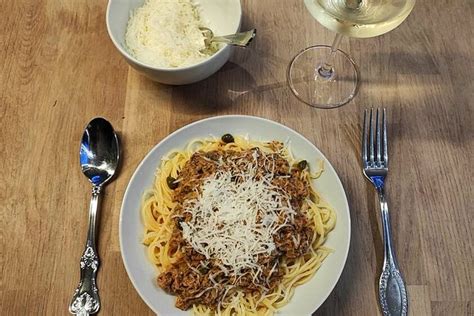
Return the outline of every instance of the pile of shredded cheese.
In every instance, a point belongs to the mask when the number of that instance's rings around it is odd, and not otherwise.
[[[138,60],[151,66],[168,68],[183,67],[195,64],[209,57],[217,51],[217,46],[210,47],[206,47],[204,40],[205,39],[199,27],[203,25],[197,5],[191,0],[146,0],[142,7],[140,7],[133,11],[128,22],[125,38],[126,45],[130,53]]]
[[[184,239],[189,242],[196,251],[202,254],[208,259],[217,259],[220,267],[225,274],[239,276],[249,269],[254,278],[262,272],[258,262],[259,255],[269,255],[276,248],[272,236],[292,219],[295,213],[289,202],[289,197],[284,195],[277,187],[271,184],[273,173],[269,173],[257,179],[255,163],[250,161],[242,173],[238,174],[239,182],[232,181],[236,175],[229,171],[219,171],[205,180],[201,187],[201,192],[198,198],[188,201],[184,204],[185,212],[192,213],[192,219],[187,222],[180,222]]]

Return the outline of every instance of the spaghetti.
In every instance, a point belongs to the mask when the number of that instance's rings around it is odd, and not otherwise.
[[[293,295],[295,287],[309,281],[332,250],[323,246],[329,232],[334,228],[336,221],[335,211],[321,198],[312,185],[312,181],[322,175],[323,167],[321,162],[318,172],[310,173],[305,161],[297,161],[287,147],[278,142],[258,142],[239,137],[226,136],[221,140],[213,138],[196,140],[188,144],[184,150],[173,151],[162,160],[152,189],[144,195],[141,212],[145,230],[143,242],[146,246],[149,259],[159,270],[158,284],[167,291],[178,296],[177,307],[185,309],[192,305],[194,315],[270,315],[288,303]],[[285,192],[291,180],[302,194]],[[189,272],[187,279],[175,280],[183,268]],[[199,159],[204,162],[204,167],[192,169]],[[196,293],[191,297],[187,297],[182,293]],[[190,167],[195,177],[188,176]],[[286,241],[281,235],[286,229]],[[186,287],[181,293],[179,286]],[[231,212],[224,212],[226,206]]]

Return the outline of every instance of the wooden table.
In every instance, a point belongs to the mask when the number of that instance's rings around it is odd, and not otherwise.
[[[17,0],[1,2],[0,99],[1,175],[1,315],[64,315],[78,280],[79,261],[86,233],[89,184],[79,169],[78,150],[83,128],[92,117],[105,116],[120,133],[123,146],[123,164],[119,177],[106,188],[101,217],[99,248],[102,264],[98,279],[102,303],[101,315],[143,315],[151,313],[134,289],[125,272],[120,253],[118,237],[119,212],[125,188],[134,170],[147,152],[169,133],[186,124],[207,117],[225,114],[250,114],[278,121],[302,133],[323,151],[339,173],[348,195],[352,219],[351,249],[344,272],[334,291],[315,315],[378,315],[377,284],[383,257],[378,207],[374,191],[362,176],[359,158],[361,115],[363,108],[385,106],[390,114],[391,166],[388,191],[395,242],[401,268],[407,280],[412,315],[473,315],[473,171],[473,45],[472,36],[474,7],[472,1],[419,1],[410,17],[397,29],[381,37],[344,40],[341,48],[349,52],[358,63],[362,74],[362,87],[357,97],[350,104],[335,110],[316,110],[298,102],[287,88],[285,74],[289,60],[301,49],[314,43],[330,43],[333,35],[310,17],[301,0],[244,0],[243,29],[254,25],[260,33],[250,49],[237,52],[221,71],[205,81],[190,86],[172,87],[153,83],[129,67],[109,40],[105,26],[106,1]]]

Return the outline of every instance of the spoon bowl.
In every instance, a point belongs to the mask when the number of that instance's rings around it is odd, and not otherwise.
[[[98,186],[102,185],[112,178],[118,166],[119,156],[119,143],[118,138],[111,124],[105,119],[98,117],[90,121],[85,130],[82,138],[80,150],[80,162],[82,171],[92,184]]]

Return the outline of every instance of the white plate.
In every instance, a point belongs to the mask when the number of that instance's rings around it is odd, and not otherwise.
[[[337,221],[335,229],[331,232],[325,245],[335,250],[324,262],[313,278],[307,283],[298,287],[290,303],[279,311],[278,315],[308,315],[315,311],[326,299],[332,291],[340,276],[346,261],[350,242],[350,217],[347,199],[342,185],[333,167],[320,151],[304,137],[291,129],[278,123],[257,117],[233,115],[208,118],[188,125],[174,132],[164,139],[150,151],[140,164],[132,177],[126,190],[121,210],[119,228],[121,250],[123,261],[129,276],[134,286],[142,298],[153,311],[160,315],[190,315],[190,312],[184,312],[174,307],[175,297],[167,294],[156,284],[156,270],[147,259],[145,248],[141,243],[143,232],[143,226],[139,210],[143,193],[151,187],[154,180],[156,169],[159,165],[161,158],[174,149],[182,148],[193,139],[205,137],[211,135],[219,137],[227,132],[236,135],[246,135],[256,140],[278,140],[283,142],[290,141],[290,147],[296,159],[305,159],[311,163],[318,159],[322,159],[325,163],[325,170],[323,174],[315,183],[317,189],[328,202],[336,209]]]

